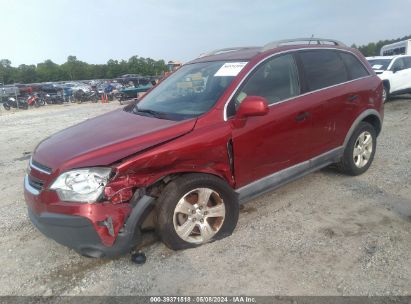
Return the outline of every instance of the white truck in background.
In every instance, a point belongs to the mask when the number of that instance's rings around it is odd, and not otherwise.
[[[383,56],[404,55],[411,55],[411,39],[407,39],[409,40],[405,40],[383,46],[380,51],[380,55]]]

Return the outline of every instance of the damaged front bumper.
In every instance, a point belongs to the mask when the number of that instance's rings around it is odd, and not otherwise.
[[[87,213],[77,212],[73,214],[66,213],[67,205],[63,206],[57,206],[65,212],[56,212],[57,208],[53,208],[42,202],[40,193],[33,193],[25,179],[25,196],[28,207],[28,214],[31,221],[43,234],[61,244],[73,249],[83,255],[91,257],[112,257],[124,254],[130,252],[142,240],[141,233],[139,228],[142,221],[154,202],[154,198],[146,195],[135,195],[130,202],[130,206],[134,206],[120,230],[116,231],[117,235],[111,244],[105,244],[100,235],[96,229],[96,225],[86,216],[81,215],[88,214],[92,212]],[[110,227],[97,227],[97,229],[103,229],[110,233]],[[54,207],[60,203],[53,203]],[[94,212],[98,210],[93,209]]]

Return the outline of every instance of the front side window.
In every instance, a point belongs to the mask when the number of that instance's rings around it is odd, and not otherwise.
[[[403,59],[405,63],[405,68],[409,69],[410,67],[411,69],[411,57],[403,57]]]
[[[269,104],[273,104],[300,94],[300,88],[297,68],[292,54],[283,55],[277,56],[262,63],[246,81],[234,98],[230,103],[228,107],[228,116],[233,116],[241,102],[248,96],[260,96],[265,98]]]
[[[131,109],[134,114],[148,116],[152,116],[163,119],[174,120],[180,120],[195,117],[207,112],[212,108],[235,77],[246,64],[248,62],[235,62],[215,61],[213,62],[208,62],[189,64],[182,67],[162,82],[138,103],[135,107]]]
[[[394,62],[392,66],[391,70],[396,71],[397,71],[405,69],[405,64],[403,58],[397,58]]]
[[[307,82],[309,91],[313,91],[345,82],[349,79],[346,69],[342,60],[336,51],[329,50],[312,50],[308,51],[303,51],[299,53]]]
[[[347,53],[343,52],[339,52],[339,53],[345,64],[350,75],[349,75],[351,80],[360,78],[368,76],[369,74],[368,72],[363,65],[354,55]]]

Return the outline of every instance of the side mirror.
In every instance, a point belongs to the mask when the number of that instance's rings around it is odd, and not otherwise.
[[[241,119],[245,119],[243,118],[254,116],[262,116],[267,114],[269,110],[267,101],[265,98],[258,96],[247,96],[241,103],[238,109],[236,114],[236,118]]]

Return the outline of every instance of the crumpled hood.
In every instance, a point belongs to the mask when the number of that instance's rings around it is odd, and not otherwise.
[[[58,168],[61,170],[83,167],[108,165],[114,162],[133,154],[183,135],[191,131],[195,125],[196,119],[192,119],[183,121],[172,121],[137,115],[119,109],[88,120],[63,130],[45,139],[38,145],[33,154],[33,160],[54,170]]]

